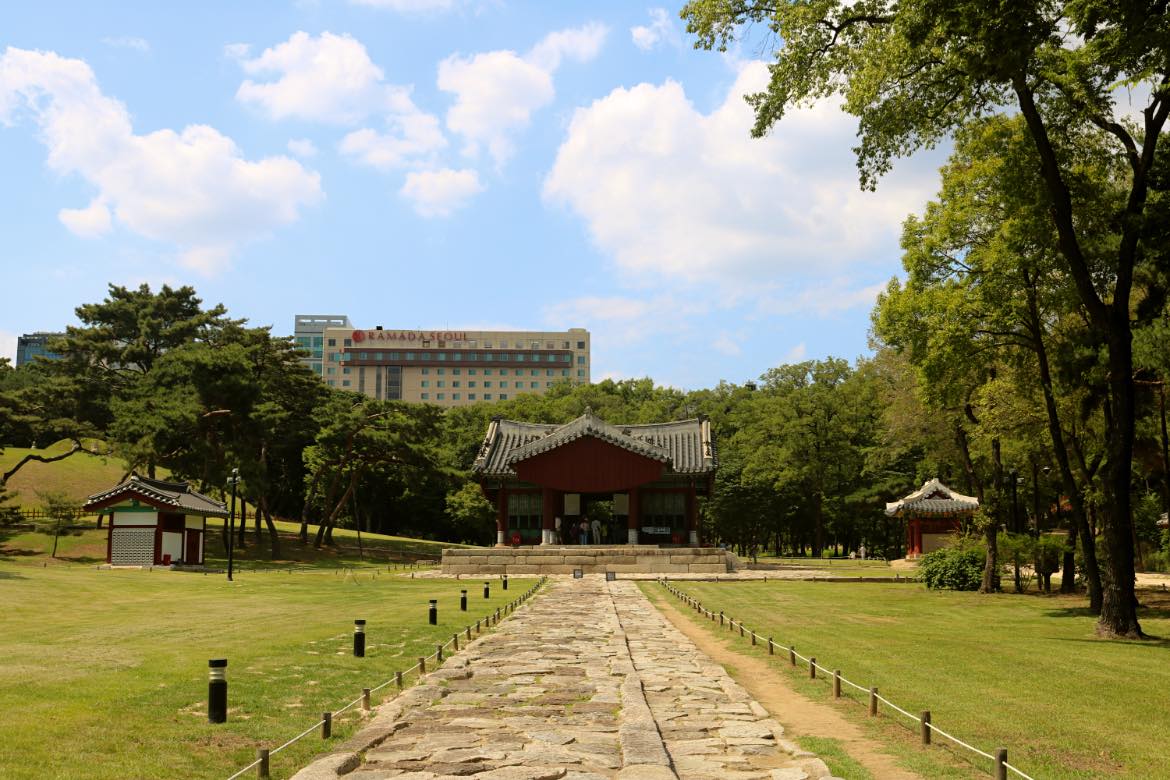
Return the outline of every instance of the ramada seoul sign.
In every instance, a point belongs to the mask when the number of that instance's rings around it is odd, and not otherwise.
[[[418,342],[432,341],[467,341],[467,332],[453,332],[397,331],[373,330],[354,330],[351,337],[355,344],[372,341]]]

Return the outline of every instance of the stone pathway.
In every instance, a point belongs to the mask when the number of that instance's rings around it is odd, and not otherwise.
[[[337,752],[297,773],[296,780],[345,777],[355,780],[458,780],[800,780],[830,776],[822,761],[783,739],[783,728],[733,680],[660,615],[631,581],[606,582],[600,575],[550,581],[545,592],[400,697],[380,707],[373,721]]]

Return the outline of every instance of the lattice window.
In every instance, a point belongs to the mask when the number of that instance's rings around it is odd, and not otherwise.
[[[154,547],[155,531],[151,528],[113,528],[111,551],[111,563],[115,565],[152,565],[154,561]]]

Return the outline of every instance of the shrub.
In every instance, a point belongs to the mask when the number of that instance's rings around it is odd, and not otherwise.
[[[955,544],[925,554],[919,564],[919,569],[928,588],[970,591],[978,590],[981,584],[985,560],[985,553],[978,544],[967,540],[961,540]]]

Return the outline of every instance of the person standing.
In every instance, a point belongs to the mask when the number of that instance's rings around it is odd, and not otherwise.
[[[562,529],[562,521],[559,515],[554,518],[554,529],[555,537],[554,542],[557,544],[563,544]]]
[[[601,525],[599,518],[594,518],[591,522],[590,527],[591,525],[592,543],[595,545],[600,545]]]
[[[579,525],[579,536],[581,545],[588,545],[588,523],[583,518]]]

